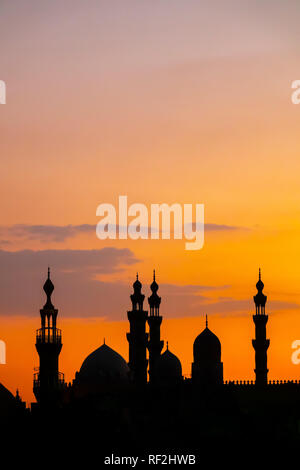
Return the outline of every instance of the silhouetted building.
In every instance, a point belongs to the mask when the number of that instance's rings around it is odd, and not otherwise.
[[[203,385],[219,385],[223,383],[223,364],[221,361],[221,344],[217,336],[208,329],[208,325],[207,316],[206,317],[206,328],[199,334],[194,343],[193,349],[194,361],[192,365],[192,378],[193,382]]]
[[[163,385],[175,385],[179,383],[183,380],[182,373],[182,368],[181,363],[177,356],[170,351],[168,345],[167,341],[167,348],[161,356],[158,359],[156,367],[156,383]]]
[[[126,361],[122,356],[111,348],[104,342],[103,345],[98,348],[86,357],[78,373],[77,371],[73,383],[73,389],[75,397],[81,397],[92,396],[102,391],[113,388],[118,388],[129,383],[130,370]]]
[[[17,389],[16,393],[16,397],[4,386],[0,382],[0,411],[1,427],[5,422],[5,421],[18,416],[23,415],[26,410],[26,403],[22,401],[22,400]]]
[[[44,306],[40,311],[41,321],[41,328],[36,331],[36,348],[39,355],[40,363],[39,369],[34,376],[34,386],[33,390],[36,398],[40,404],[49,406],[56,405],[59,400],[62,391],[64,387],[64,378],[63,374],[59,372],[59,355],[62,349],[61,330],[56,327],[56,323],[58,310],[54,308],[51,300],[51,296],[54,290],[54,286],[50,278],[50,270],[48,267],[48,277],[43,287],[47,297],[47,300]]]
[[[149,326],[149,340],[147,345],[149,352],[149,376],[150,382],[156,382],[156,368],[164,343],[160,338],[160,329],[162,321],[162,316],[160,316],[159,312],[161,300],[157,293],[159,287],[155,279],[155,270],[153,273],[153,281],[150,287],[152,292],[151,296],[148,299],[150,310],[150,314],[147,319]]]
[[[129,362],[128,364],[130,369],[133,382],[137,384],[145,384],[147,381],[147,366],[148,362],[146,356],[146,350],[148,339],[148,335],[146,332],[146,323],[148,312],[143,310],[143,304],[145,296],[141,293],[142,285],[138,278],[138,274],[133,286],[134,292],[131,296],[132,310],[127,312],[128,318],[130,325],[130,331],[127,335],[127,339],[129,343]]]
[[[106,454],[109,447],[113,452],[122,446],[127,451],[133,443],[144,449],[146,443],[149,448],[199,448],[199,443],[205,447],[206,440],[211,438],[214,445],[230,435],[236,443],[241,436],[243,442],[250,442],[253,436],[264,445],[266,436],[281,439],[286,436],[298,442],[300,434],[300,381],[267,381],[267,350],[270,342],[266,338],[266,324],[268,318],[265,313],[266,296],[262,292],[264,287],[260,272],[255,299],[256,313],[253,317],[256,329],[256,337],[253,341],[256,363],[256,381],[223,381],[223,365],[221,361],[221,342],[209,328],[206,316],[206,327],[195,340],[193,349],[192,378],[183,378],[180,360],[168,348],[161,354],[163,343],[160,337],[161,317],[157,283],[154,276],[149,299],[150,315],[143,309],[144,296],[138,276],[133,286],[134,292],[131,296],[132,310],[128,312],[130,331],[127,335],[129,346],[129,362],[104,343],[85,358],[71,385],[66,385],[58,368],[58,360],[62,345],[60,332],[56,326],[57,311],[52,304],[51,297],[54,288],[49,273],[44,288],[48,300],[41,311],[41,327],[37,332],[36,347],[40,357],[40,367],[34,378],[34,390],[38,403],[31,406],[31,414],[26,409],[17,391],[16,398],[0,384],[0,417],[13,425],[12,429],[20,429],[19,425],[23,423],[27,434],[29,427],[48,446],[60,431],[62,438],[73,433],[73,440],[78,437],[79,445],[85,436],[89,450],[94,439],[98,451],[98,444]],[[149,352],[150,385],[147,382],[147,347]],[[98,432],[93,432],[96,424]],[[148,338],[147,325],[150,333]]]
[[[254,300],[256,308],[256,312],[253,316],[253,320],[255,324],[255,339],[251,341],[255,350],[255,364],[256,384],[261,386],[262,385],[267,385],[268,380],[267,379],[268,372],[267,363],[267,351],[269,347],[270,341],[269,339],[266,339],[266,325],[268,321],[268,315],[265,314],[265,305],[268,298],[263,293],[264,284],[261,279],[261,271],[259,268],[259,279],[256,285],[258,293],[254,296]]]

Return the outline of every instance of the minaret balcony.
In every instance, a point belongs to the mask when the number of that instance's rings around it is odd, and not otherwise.
[[[46,343],[55,344],[61,344],[61,330],[56,328],[50,327],[43,327],[45,328],[41,328],[36,331],[36,344]]]
[[[64,378],[64,374],[62,372],[58,372],[57,375],[57,376],[52,377],[48,377],[48,385],[55,385],[64,386],[65,382]],[[40,378],[40,373],[39,368],[35,368],[34,370],[37,371],[39,371],[34,373],[34,378],[33,383],[34,389],[36,389],[40,388],[41,383]]]

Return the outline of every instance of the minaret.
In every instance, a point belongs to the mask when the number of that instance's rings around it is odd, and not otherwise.
[[[153,281],[150,287],[153,294],[148,298],[148,302],[150,307],[150,315],[147,320],[149,325],[149,340],[147,345],[149,352],[149,378],[151,383],[155,382],[155,368],[163,347],[164,342],[160,340],[160,328],[162,321],[162,316],[159,315],[159,311],[161,300],[157,293],[159,287],[155,279],[155,269],[153,275]]]
[[[48,268],[48,277],[43,287],[47,297],[47,300],[44,306],[40,311],[41,319],[41,328],[36,331],[36,348],[39,355],[40,365],[38,372],[34,374],[34,386],[33,390],[36,398],[39,403],[47,405],[56,404],[59,398],[59,393],[62,389],[64,385],[64,376],[59,372],[58,365],[59,355],[62,347],[61,336],[61,330],[56,328],[56,320],[58,312],[54,307],[51,301],[51,296],[54,289],[54,286],[50,278],[50,268]]]
[[[270,343],[270,339],[266,339],[266,326],[268,319],[268,315],[265,314],[265,305],[268,297],[264,295],[262,291],[263,291],[264,285],[261,279],[261,271],[259,268],[259,279],[256,285],[258,293],[254,296],[254,300],[256,307],[256,314],[252,316],[255,324],[255,340],[252,340],[252,343],[255,350],[255,364],[256,384],[261,386],[262,385],[267,385],[267,376],[268,372],[267,363],[267,351]]]
[[[147,382],[147,366],[148,362],[146,358],[146,347],[148,339],[148,335],[146,332],[146,323],[148,312],[143,310],[143,304],[145,296],[141,293],[142,285],[138,278],[138,273],[136,279],[133,285],[134,292],[131,296],[132,310],[127,312],[129,323],[130,321],[130,331],[127,335],[127,339],[129,343],[129,365],[133,382],[139,384],[143,384]]]

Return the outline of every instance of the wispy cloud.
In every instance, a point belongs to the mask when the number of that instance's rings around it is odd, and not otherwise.
[[[42,242],[48,242],[52,241],[57,242],[63,242],[68,239],[75,237],[80,234],[95,232],[95,226],[90,224],[72,225],[59,226],[57,225],[36,225],[17,224],[10,226],[0,226],[0,234],[5,234],[10,236],[14,238],[23,238],[31,240],[38,240]]]
[[[42,287],[46,278],[48,263],[52,269],[51,274],[55,287],[53,302],[60,311],[60,316],[82,318],[95,317],[104,318],[108,320],[127,320],[126,312],[131,306],[130,298],[135,269],[134,264],[139,262],[132,251],[126,249],[104,248],[100,250],[25,250],[12,252],[0,250],[0,315],[8,315],[39,316],[39,310],[45,302],[45,296]],[[250,294],[248,299],[238,299],[226,294],[232,286],[226,285],[206,285],[192,284],[184,285],[168,283],[160,283],[159,293],[162,298],[161,311],[165,318],[178,318],[204,315],[205,313],[220,315],[251,315],[253,311],[253,300]],[[300,308],[294,303],[275,301],[268,303],[271,312]],[[103,278],[99,281],[99,274],[120,274],[119,281],[108,281]],[[146,280],[141,276],[144,296],[150,295],[150,287],[151,279]],[[134,272],[132,281],[124,282],[124,270],[130,271]],[[147,299],[144,306],[147,308]]]
[[[55,283],[55,300],[66,316],[105,316],[110,309],[116,306],[118,291],[113,292],[112,288],[104,289],[105,284],[95,280],[97,275],[121,272],[139,261],[129,249],[119,249],[107,247],[99,250],[42,250],[38,251],[26,250],[12,252],[0,250],[0,315],[35,315],[44,301],[44,295],[42,287],[46,277],[48,264],[52,267],[52,276]],[[107,311],[105,307],[110,307]]]
[[[9,226],[0,226],[0,236],[8,238],[17,239],[38,240],[39,242],[46,243],[52,242],[61,243],[71,238],[74,238],[82,234],[96,233],[96,225],[90,224],[71,225],[71,224],[62,226],[56,225],[38,225],[17,224]],[[245,229],[241,227],[221,224],[209,223],[205,224],[205,231],[231,231]],[[126,229],[116,224],[116,229],[117,233]],[[148,232],[150,237],[150,229],[142,227],[140,229],[142,233],[149,231]],[[4,239],[1,243],[9,243],[9,240]],[[192,229],[195,230],[195,223],[192,224]],[[187,231],[190,227],[186,227]]]

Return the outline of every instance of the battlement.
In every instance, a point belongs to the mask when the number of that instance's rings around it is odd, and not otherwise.
[[[273,380],[269,381],[268,380],[267,387],[276,387],[280,386],[291,387],[300,386],[300,380]],[[234,381],[227,380],[229,381],[224,381],[223,385],[228,386],[255,386],[256,384],[254,380],[238,380]]]
[[[268,389],[269,388],[276,388],[278,387],[283,388],[281,387],[292,388],[299,387],[300,389],[300,380],[270,380],[267,384]],[[221,386],[230,387],[254,387],[257,385],[255,381],[256,380],[225,380]],[[192,378],[191,374],[184,374],[183,377],[184,381],[192,383]]]

